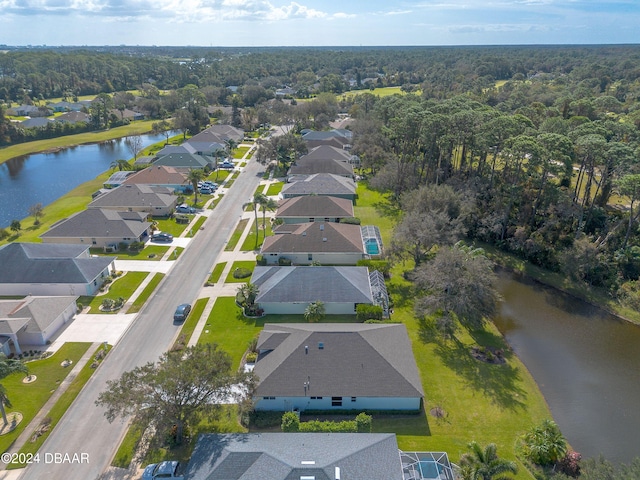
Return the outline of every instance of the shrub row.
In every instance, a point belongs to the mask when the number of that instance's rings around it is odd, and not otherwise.
[[[338,433],[370,433],[372,426],[372,417],[364,413],[359,413],[354,420],[347,420],[338,422],[314,420],[305,422],[300,422],[298,415],[294,412],[286,412],[282,417],[281,427],[283,432],[306,432],[317,433],[321,432]]]

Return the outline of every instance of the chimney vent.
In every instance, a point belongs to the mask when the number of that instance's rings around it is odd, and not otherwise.
[[[323,231],[324,229],[324,224],[320,224],[320,230]]]
[[[325,242],[327,242],[327,238],[325,237],[323,237],[322,241]]]
[[[323,348],[324,350],[324,343],[322,342],[318,342],[318,349],[322,350]]]
[[[335,480],[341,480],[341,476],[340,467],[335,467]]]
[[[309,347],[306,345],[305,346],[305,354],[308,354]]]

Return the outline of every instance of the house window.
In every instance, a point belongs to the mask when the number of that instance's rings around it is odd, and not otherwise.
[[[321,396],[313,396],[309,398],[311,398],[311,400],[321,400],[324,398]]]
[[[314,216],[313,218],[312,216],[310,219],[309,217],[309,222],[314,222],[315,220]]]
[[[312,261],[313,260],[313,256],[312,253],[308,253],[308,261]]]
[[[356,402],[357,398],[358,397],[351,397],[351,402]]]
[[[330,222],[330,219],[327,217],[325,217],[324,220],[326,222]]]
[[[342,406],[342,397],[332,397],[332,407],[338,406]]]
[[[264,400],[275,400],[275,396],[266,396],[262,397],[263,399]]]

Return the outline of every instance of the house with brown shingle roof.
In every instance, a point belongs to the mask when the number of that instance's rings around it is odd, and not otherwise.
[[[317,262],[323,265],[356,265],[359,260],[366,258],[366,254],[362,238],[361,227],[357,225],[319,222],[314,223],[284,224],[276,228],[273,235],[266,238],[261,249],[261,253],[268,264],[277,265],[281,257],[290,260],[295,265],[309,265],[313,262]]]
[[[301,196],[285,199],[280,201],[275,216],[276,219],[282,219],[285,224],[305,223],[317,221],[332,222],[340,222],[341,219],[354,217],[353,201],[347,199],[329,196]]]
[[[188,181],[186,175],[174,167],[159,165],[152,165],[128,177],[123,183],[125,185],[137,184],[171,188],[176,191],[183,192],[186,190],[192,190],[192,187]]]

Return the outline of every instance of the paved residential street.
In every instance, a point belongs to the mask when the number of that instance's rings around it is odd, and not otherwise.
[[[193,303],[197,297],[210,273],[215,262],[242,214],[242,204],[251,198],[260,181],[263,168],[255,161],[249,162],[222,200],[210,214],[201,231],[189,241],[189,246],[181,255],[150,301],[128,327],[103,364],[95,373],[69,410],[40,449],[41,459],[47,454],[62,454],[62,463],[44,462],[31,465],[22,472],[21,479],[76,480],[119,478],[113,472],[104,474],[126,430],[126,424],[118,420],[112,424],[107,423],[102,410],[94,405],[98,395],[105,387],[107,380],[119,378],[123,372],[156,360],[172,343],[178,334],[180,326],[173,325],[172,314],[177,304],[185,302]],[[75,454],[79,463],[72,463]],[[67,453],[70,462],[64,461]]]

